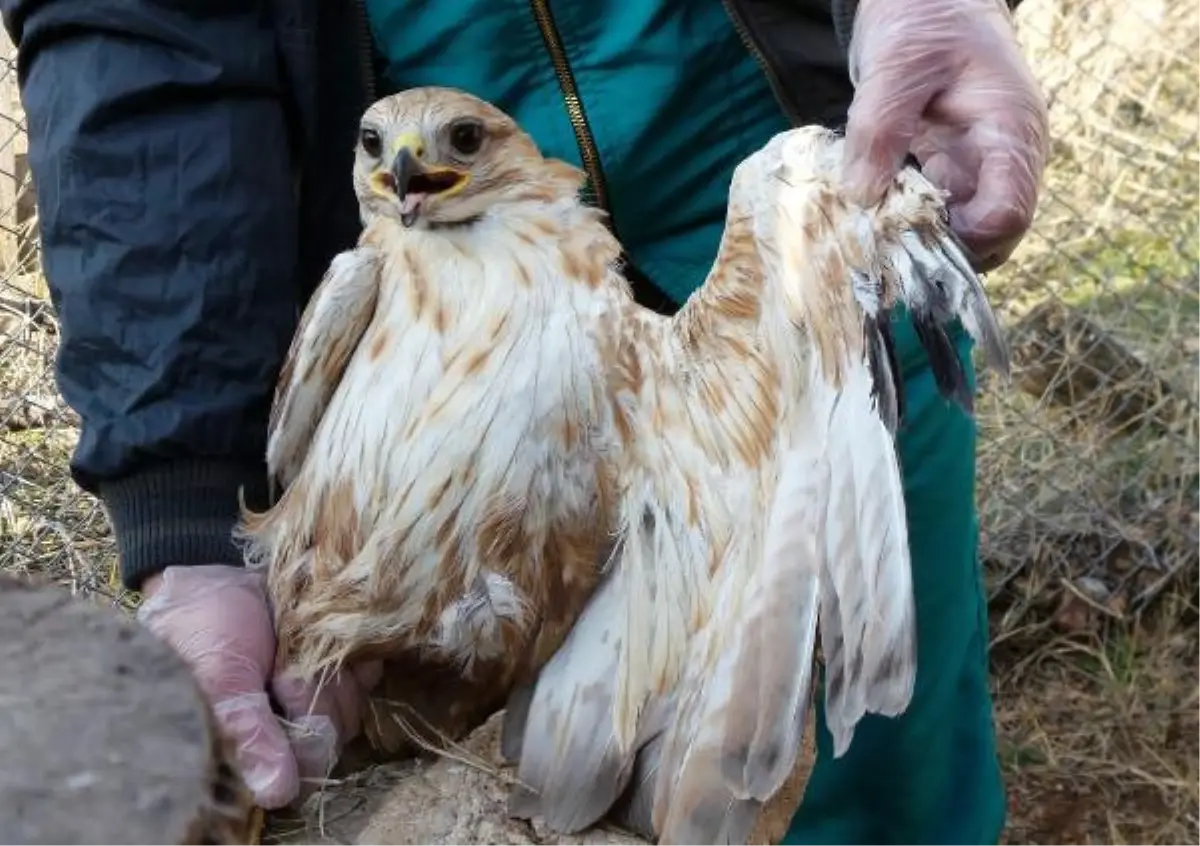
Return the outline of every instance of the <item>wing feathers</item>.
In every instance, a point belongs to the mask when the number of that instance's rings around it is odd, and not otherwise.
[[[824,549],[821,527],[829,475],[821,444],[811,438],[784,454],[765,537],[761,564],[755,568],[733,665],[736,669],[735,689],[747,692],[740,708],[731,709],[725,728],[723,759],[726,779],[737,799],[769,800],[791,773],[800,745],[811,686]]]
[[[941,215],[929,213],[935,223],[921,222],[921,229],[902,228],[903,234],[890,245],[889,258],[899,278],[901,298],[909,309],[919,339],[929,358],[940,393],[972,414],[973,403],[964,366],[945,332],[944,325],[955,318],[960,319],[967,332],[983,349],[986,363],[1004,377],[1009,378],[1010,358],[998,322],[977,274],[972,270],[955,236],[941,221]]]
[[[915,333],[928,358],[939,393],[957,403],[968,413],[973,413],[973,398],[963,364],[947,334],[935,316],[927,312],[914,310],[911,316]]]
[[[821,619],[823,652],[826,663],[826,714],[837,757],[845,753],[855,726],[866,712],[893,716],[903,711],[910,699],[916,671],[915,614],[901,479],[892,435],[870,407],[870,377],[864,365],[852,368],[830,418],[827,457],[831,473],[824,526],[827,534],[826,579],[823,583]]]
[[[634,460],[624,474],[625,490],[621,507],[621,539],[614,552],[616,578],[621,579],[623,596],[620,617],[624,623],[626,648],[622,650],[617,673],[615,715],[617,736],[622,746],[628,746],[635,736],[640,716],[652,693],[670,686],[679,676],[684,657],[688,652],[692,621],[706,618],[708,611],[708,559],[706,547],[698,541],[699,529],[684,519],[674,497],[658,494],[659,487],[670,487],[661,479],[656,479],[652,462]],[[673,479],[681,489],[685,480],[676,474]]]
[[[881,308],[877,315],[864,314],[864,334],[867,340],[868,361],[873,383],[872,395],[880,415],[890,431],[895,432],[904,417],[905,411],[904,395],[900,368],[893,335],[890,324],[890,310]]]
[[[709,515],[686,525],[677,516],[680,481],[694,468],[652,462],[648,451],[662,430],[647,424],[620,460],[622,542],[616,554],[617,564],[527,698],[514,697],[503,743],[505,754],[521,757],[515,807],[525,816],[540,814],[555,831],[576,832],[609,812],[639,833],[663,843],[746,842],[760,807],[778,791],[795,766],[812,691],[813,656],[819,636],[826,666],[826,715],[836,757],[844,755],[864,714],[899,715],[909,706],[916,676],[916,623],[903,486],[894,435],[905,414],[904,381],[889,320],[898,302],[904,303],[942,394],[971,412],[969,375],[945,329],[956,317],[981,347],[989,365],[1007,374],[1010,360],[995,316],[964,249],[949,231],[940,195],[917,171],[905,170],[880,204],[867,210],[853,206],[840,193],[841,140],[814,126],[785,133],[741,166],[731,188],[730,208],[753,217],[754,254],[761,262],[765,322],[784,310],[784,326],[763,322],[756,337],[780,371],[778,439],[761,464],[737,472],[776,473],[768,514],[748,517],[749,532],[734,531],[719,568],[708,571]],[[746,325],[720,325],[719,308],[688,331],[748,333]],[[666,367],[656,391],[683,390]],[[758,312],[740,308],[732,321]],[[697,410],[690,425],[705,425]]]
[[[660,732],[653,736],[638,753],[634,769],[626,791],[611,813],[613,821],[644,839],[654,841],[656,837],[653,824],[654,791],[660,767],[660,762],[665,736]]]
[[[374,248],[361,246],[336,256],[303,313],[281,370],[268,428],[267,464],[272,485],[288,486],[303,463],[310,441],[350,359],[374,314],[378,293],[378,253]]]
[[[793,418],[792,449],[808,448],[821,472],[808,468],[817,512],[808,518],[807,531],[825,547],[814,558],[821,571],[811,580],[818,585],[819,628],[826,669],[826,714],[836,757],[845,754],[858,721],[867,713],[899,715],[911,699],[916,669],[915,617],[903,490],[894,436],[904,405],[902,379],[889,324],[889,310],[898,298],[907,306],[943,393],[970,408],[968,379],[942,324],[969,307],[986,327],[996,324],[984,300],[971,300],[971,282],[945,254],[933,221],[938,221],[935,193],[914,185],[886,198],[881,207],[870,211],[851,207],[841,196],[834,177],[841,161],[831,135],[815,131],[793,135],[782,152],[786,175],[774,187],[774,216],[783,225],[755,227],[765,254],[780,258],[765,265],[801,331],[809,336],[807,382]],[[794,546],[792,567],[800,568],[802,552]],[[842,341],[834,344],[820,342],[831,337]]]
[[[960,280],[964,283],[958,291],[958,304],[952,306],[952,311],[959,316],[968,332],[983,349],[985,363],[1006,379],[1010,377],[1011,365],[1009,352],[996,316],[987,297],[981,278],[973,269],[967,256],[967,250],[958,237],[944,222],[940,220],[942,224],[937,259],[949,263]]]
[[[731,648],[720,652],[712,664],[704,659],[709,650],[705,640],[736,623],[736,619],[714,619],[700,635],[687,664],[687,674],[677,689],[679,707],[664,739],[652,816],[659,844],[744,843],[749,835],[760,804],[755,800],[738,798],[725,777],[725,727],[740,704],[753,697],[735,687],[735,662],[739,654]]]

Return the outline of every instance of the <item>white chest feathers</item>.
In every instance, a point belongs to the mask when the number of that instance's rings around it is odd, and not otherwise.
[[[529,509],[582,509],[596,450],[602,447],[606,404],[599,334],[612,300],[609,292],[570,276],[563,243],[518,220],[501,225],[487,220],[463,230],[397,233],[385,243],[376,311],[351,359],[313,442],[313,458],[323,475],[352,480],[358,513],[366,523],[428,508],[450,487],[463,524],[480,518],[498,496]]]

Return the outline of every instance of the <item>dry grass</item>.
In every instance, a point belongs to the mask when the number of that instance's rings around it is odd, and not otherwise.
[[[7,572],[47,574],[75,592],[91,596],[117,598],[109,582],[114,555],[107,522],[98,502],[77,490],[66,471],[66,464],[77,437],[76,429],[62,419],[67,416],[54,394],[32,393],[33,402],[0,404],[0,569]],[[46,374],[31,364],[34,352],[9,344],[0,367],[0,398],[18,396],[19,387],[33,383],[44,392]]]
[[[1197,749],[1200,646],[1196,600],[1200,512],[1196,358],[1200,305],[1197,9],[1193,0],[1026,0],[1017,19],[1025,47],[1050,96],[1054,145],[1044,198],[1033,232],[1010,264],[989,279],[1017,347],[1017,382],[1011,390],[995,390],[986,376],[979,405],[981,548],[990,586],[997,718],[1010,796],[1008,843],[1168,843],[1200,841]],[[101,508],[76,490],[65,469],[77,432],[53,385],[54,326],[6,319],[0,307],[0,570],[46,574],[79,593],[127,610],[137,601],[112,583],[113,546]],[[1,298],[45,298],[44,282],[18,265],[16,243],[0,226]],[[1050,303],[1078,324],[1057,335],[1031,323]],[[0,113],[0,153],[23,132],[18,111]],[[1116,348],[1129,354],[1118,368],[1104,351]]]
[[[1178,626],[1176,617],[1163,614],[1154,622],[1076,637],[1047,635],[1028,650],[999,649],[993,654],[997,669],[997,719],[1001,740],[1001,754],[1008,780],[1010,821],[1006,839],[1011,843],[1197,843],[1198,753],[1197,634],[1193,607],[1170,609],[1193,620],[1190,625]]]
[[[51,367],[57,338],[52,325],[46,327],[27,320],[0,337],[0,570],[11,573],[35,573],[53,578],[77,594],[131,608],[131,597],[114,582],[115,550],[104,511],[96,500],[78,490],[66,469],[78,435],[73,414],[56,394]],[[0,297],[11,300],[25,296],[28,288],[0,284]]]
[[[988,282],[1005,303],[1018,363],[1017,391],[989,393],[981,402],[980,497],[984,556],[990,582],[997,717],[1010,800],[1009,843],[1197,843],[1200,808],[1197,731],[1200,637],[1196,615],[1198,496],[1197,400],[1198,272],[1198,110],[1197,6],[1190,0],[1136,2],[1026,0],[1018,18],[1023,44],[1051,100],[1053,155],[1035,228],[1012,263]],[[1057,344],[1025,329],[1060,303],[1088,334],[1065,332]],[[1133,355],[1121,370],[1095,367],[1113,344]]]

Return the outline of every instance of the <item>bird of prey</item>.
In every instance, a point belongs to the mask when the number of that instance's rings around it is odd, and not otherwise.
[[[365,720],[367,734],[380,749],[399,750],[409,730],[456,738],[507,704],[502,750],[517,768],[510,810],[561,831],[580,831],[608,815],[663,843],[745,842],[758,810],[790,774],[799,749],[819,640],[827,677],[826,708],[836,756],[844,753],[863,714],[899,715],[909,703],[915,674],[915,622],[905,512],[894,435],[905,406],[889,322],[901,303],[910,314],[945,397],[971,409],[966,376],[943,327],[958,318],[996,368],[1007,374],[1008,354],[979,279],[949,229],[943,195],[911,167],[901,171],[879,204],[859,208],[841,190],[842,139],[816,125],[781,132],[738,166],[731,181],[725,231],[711,272],[674,317],[637,305],[621,270],[621,248],[600,212],[581,201],[582,171],[544,156],[510,117],[486,102],[451,88],[417,88],[377,101],[362,118],[353,177],[365,226],[356,247],[336,257],[303,315],[279,380],[270,422],[267,462],[282,495],[267,512],[243,514],[248,565],[265,569],[278,630],[279,660],[311,678],[360,660],[382,660],[386,668]]]

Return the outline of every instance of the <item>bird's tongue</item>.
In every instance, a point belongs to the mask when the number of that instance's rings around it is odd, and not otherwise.
[[[424,193],[407,193],[401,202],[401,213],[407,215],[416,212],[419,207],[425,199],[427,195]]]

